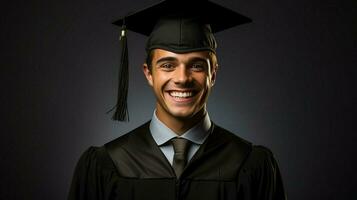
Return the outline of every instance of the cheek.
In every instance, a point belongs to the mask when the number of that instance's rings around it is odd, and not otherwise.
[[[202,80],[203,84],[202,87],[204,91],[204,95],[206,96],[206,99],[209,94],[212,88],[213,84],[211,77],[205,77],[203,81]]]
[[[161,90],[165,83],[167,79],[164,74],[157,73],[159,74],[155,74],[152,79],[152,82],[154,89],[158,91]]]
[[[212,83],[211,77],[209,76],[202,76],[200,80],[202,80],[199,82],[203,85],[201,86],[207,89],[211,87]]]

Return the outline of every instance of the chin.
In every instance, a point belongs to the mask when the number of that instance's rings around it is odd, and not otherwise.
[[[190,108],[183,109],[181,108],[168,108],[167,111],[170,115],[176,118],[181,119],[188,119],[192,118],[198,113],[200,109]]]
[[[170,109],[170,108],[167,110],[170,115],[176,118],[183,118],[181,119],[189,118],[193,117],[195,113],[193,110],[189,109]]]

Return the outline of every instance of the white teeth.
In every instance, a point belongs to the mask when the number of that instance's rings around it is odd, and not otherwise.
[[[172,91],[174,92],[170,92],[170,95],[174,97],[185,98],[187,98],[193,96],[193,92],[182,92]]]

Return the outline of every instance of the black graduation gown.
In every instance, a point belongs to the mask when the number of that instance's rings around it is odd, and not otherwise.
[[[167,200],[181,199],[186,200],[195,200],[199,199],[212,200],[281,200],[286,198],[278,166],[271,152],[267,148],[260,146],[255,146],[222,128],[213,124],[211,133],[185,168],[180,178],[177,179],[173,169],[160,149],[156,144],[149,131],[149,122],[101,147],[91,147],[83,153],[76,167],[69,194],[68,200],[142,200],[146,199]]]

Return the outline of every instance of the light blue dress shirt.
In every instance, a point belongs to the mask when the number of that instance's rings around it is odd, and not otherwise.
[[[211,121],[207,113],[204,118],[196,125],[190,129],[180,136],[179,136],[156,117],[156,111],[155,109],[150,125],[150,131],[156,143],[160,148],[163,153],[172,166],[173,163],[174,151],[172,144],[169,142],[172,138],[179,137],[184,138],[191,141],[191,146],[188,152],[188,160],[189,162],[195,153],[196,153],[200,146],[205,140],[208,136],[210,132],[211,125]]]

